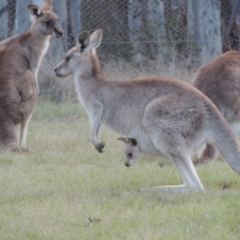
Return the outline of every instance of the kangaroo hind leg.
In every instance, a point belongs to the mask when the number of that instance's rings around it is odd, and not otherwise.
[[[2,145],[2,146],[10,151],[17,152],[21,151],[21,147],[19,145],[15,136],[15,126],[13,122],[12,122],[8,119],[4,120],[6,121],[1,120],[0,123],[0,145]]]
[[[150,137],[156,149],[172,161],[180,173],[184,184],[171,186],[172,185],[154,187],[150,190],[159,191],[172,191],[176,192],[197,190],[198,191],[203,191],[204,189],[200,180],[199,179],[191,159],[192,149],[194,149],[194,145],[197,145],[198,134],[201,133],[201,113],[193,107],[188,107],[184,101],[181,105],[181,101],[174,98],[167,97],[163,99],[158,99],[148,105],[145,114],[143,121],[144,126],[150,134]]]
[[[178,151],[169,151],[166,155],[173,163],[176,167],[180,173],[183,180],[183,184],[181,185],[174,185],[162,186],[152,187],[151,190],[156,192],[169,191],[175,192],[196,191],[204,191],[204,189],[200,180],[193,165],[191,158],[181,153],[177,150]]]
[[[35,84],[35,79],[31,71],[27,70],[23,75],[20,81],[20,85],[19,90],[21,97],[21,101],[19,105],[19,108],[21,113],[23,117],[22,121],[20,123],[19,141],[21,147],[26,148],[26,141],[28,125],[30,121],[35,103],[36,103],[38,92],[37,88]]]
[[[182,188],[186,190],[199,190],[203,191],[204,189],[200,180],[198,176],[190,156],[187,155],[181,152],[182,153],[175,154],[175,152],[170,152],[168,153],[169,157],[180,173],[183,179],[183,183]]]
[[[197,190],[204,190],[191,160],[192,149],[197,145],[199,135],[202,131],[202,115],[201,111],[189,102],[182,101],[182,99],[175,96],[171,95],[155,100],[146,106],[145,114],[143,120],[143,125],[149,133],[152,141],[156,149],[172,161],[180,173],[183,179],[183,185],[163,186],[152,188],[152,190],[160,191],[165,190],[174,191]]]
[[[31,113],[30,116],[28,118],[24,119],[24,121],[20,124],[19,135],[19,141],[20,145],[22,148],[26,148],[26,141],[27,135],[28,125],[31,119],[32,115]]]

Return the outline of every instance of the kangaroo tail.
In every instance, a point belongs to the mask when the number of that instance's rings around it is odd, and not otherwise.
[[[216,109],[212,109],[214,113],[209,117],[210,123],[210,130],[212,134],[212,138],[209,143],[214,145],[215,146],[232,169],[240,175],[240,153],[239,148],[234,135],[231,130],[227,122],[218,110],[215,108]]]

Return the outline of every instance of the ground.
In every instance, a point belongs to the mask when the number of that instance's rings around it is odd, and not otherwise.
[[[240,203],[240,177],[223,161],[219,160],[212,163],[197,166],[196,169],[205,188],[205,193],[177,194],[168,193],[159,195],[139,192],[139,189],[158,185],[181,184],[181,178],[172,165],[163,159],[143,156],[130,168],[124,167],[124,145],[116,139],[120,136],[106,128],[102,128],[100,136],[102,141],[106,143],[105,152],[101,154],[96,151],[89,141],[89,125],[87,117],[83,109],[76,103],[67,103],[55,104],[48,101],[39,101],[36,107],[32,121],[30,122],[27,142],[30,152],[25,153],[11,153],[1,150],[0,157],[0,184],[1,188],[0,201],[0,239],[35,239],[59,239],[103,240],[114,239],[125,240],[194,239],[239,239],[240,217],[239,213]]]

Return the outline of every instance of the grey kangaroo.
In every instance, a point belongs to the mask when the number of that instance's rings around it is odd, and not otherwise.
[[[17,151],[26,148],[26,139],[28,126],[38,95],[38,88],[37,73],[43,57],[49,47],[50,36],[54,36],[58,38],[63,35],[63,30],[59,24],[57,15],[52,12],[52,0],[44,0],[42,7],[31,4],[28,5],[28,11],[34,18],[34,19],[29,30],[25,32],[7,39],[0,43],[0,117],[0,145],[12,151]],[[19,143],[17,140],[15,134],[15,126],[20,124]]]
[[[240,52],[236,51],[230,51],[217,57],[212,60],[204,65],[200,67],[193,77],[192,82],[194,87],[195,87],[205,94],[215,104],[229,124],[235,136],[238,136],[240,132]],[[217,157],[217,151],[215,147],[211,144],[207,144],[205,148],[200,157],[200,161],[212,160]]]
[[[240,174],[240,153],[234,136],[226,121],[212,102],[203,94],[198,90],[189,84],[176,79],[163,77],[146,77],[121,81],[107,79],[102,73],[96,52],[102,38],[102,30],[97,30],[90,35],[89,32],[83,32],[76,38],[76,46],[69,50],[63,60],[56,66],[55,71],[56,75],[60,77],[65,77],[73,75],[77,93],[80,102],[85,109],[88,115],[91,127],[90,140],[98,151],[102,152],[104,144],[98,141],[98,134],[101,124],[104,124],[117,132],[125,135],[137,140],[140,151],[146,154],[153,154],[157,155],[162,154],[172,161],[180,173],[183,179],[183,185],[171,186],[159,186],[152,189],[157,191],[168,190],[174,191],[197,190],[204,190],[193,165],[191,158],[192,152],[207,142],[216,146],[233,170]]]

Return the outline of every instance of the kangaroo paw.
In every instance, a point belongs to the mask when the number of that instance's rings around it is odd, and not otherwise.
[[[97,145],[95,147],[98,152],[101,153],[103,152],[103,149],[105,145],[106,144],[102,142]]]

